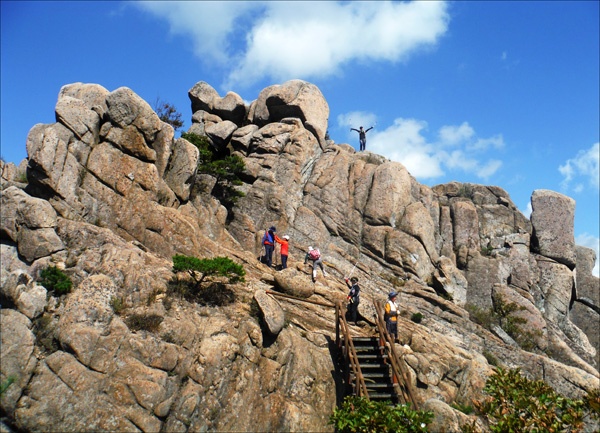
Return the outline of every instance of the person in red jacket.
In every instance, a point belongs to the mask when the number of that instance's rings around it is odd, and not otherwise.
[[[275,237],[275,241],[281,245],[280,249],[281,259],[282,269],[286,269],[287,267],[287,262],[289,250],[289,236],[285,235],[281,238],[279,238],[276,234]]]

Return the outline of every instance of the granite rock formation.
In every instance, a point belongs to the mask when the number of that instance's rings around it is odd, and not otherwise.
[[[520,367],[529,378],[542,379],[567,397],[578,397],[599,386],[600,281],[591,274],[594,251],[575,245],[573,234],[574,200],[552,191],[533,191],[531,221],[521,214],[502,187],[452,182],[431,188],[418,183],[402,164],[325,139],[329,108],[317,86],[295,80],[264,89],[248,107],[233,91],[222,97],[207,83],[199,82],[189,91],[192,113],[190,132],[206,135],[213,146],[244,158],[246,169],[239,189],[245,194],[233,208],[226,208],[211,194],[216,181],[197,172],[198,148],[181,137],[129,88],[109,91],[96,84],[74,83],[61,88],[56,106],[56,123],[34,125],[27,138],[27,160],[18,167],[2,162],[0,317],[1,328],[0,381],[15,380],[0,397],[3,429],[31,431],[334,431],[326,421],[342,396],[335,363],[335,316],[327,304],[345,300],[347,290],[342,278],[352,272],[363,288],[359,309],[364,326],[353,328],[354,335],[373,334],[373,302],[385,299],[389,290],[400,290],[400,351],[407,364],[419,404],[436,414],[436,423],[455,431],[473,419],[450,407],[454,403],[465,405],[478,398],[492,369],[491,358],[509,368]],[[246,281],[228,286],[236,301],[226,306],[202,306],[170,293],[173,254],[207,257],[226,256],[245,267]],[[259,262],[261,233],[271,225],[291,237],[289,268],[280,272]],[[516,341],[499,328],[480,326],[474,318],[504,303],[518,304],[524,339]],[[59,267],[74,281],[74,292],[58,298],[38,284],[40,271],[49,266]],[[313,284],[303,257],[309,245],[320,247],[328,274]],[[134,314],[160,317],[157,331],[131,330],[126,319]],[[270,290],[319,302],[306,303],[271,297]],[[409,319],[414,312],[424,315],[419,325]],[[114,308],[117,300],[123,303],[123,312]]]

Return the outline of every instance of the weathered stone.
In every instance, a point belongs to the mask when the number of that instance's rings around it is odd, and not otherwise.
[[[160,128],[162,123],[156,114],[147,102],[142,99],[130,89],[126,87],[121,87],[109,94],[106,99],[108,110],[107,114],[113,122],[122,128],[132,125],[136,127],[144,136],[147,142],[153,142]]]
[[[216,124],[208,126],[205,129],[206,134],[211,140],[214,145],[219,149],[224,148],[229,142],[231,138],[233,133],[238,127],[234,122],[227,120]]]
[[[574,232],[575,201],[571,198],[553,191],[545,190],[535,190],[531,197],[531,203],[532,209],[531,220],[534,230],[532,240],[533,250],[546,257],[550,258],[566,265],[572,270],[575,266],[576,260]]]
[[[268,331],[272,335],[277,335],[283,328],[285,321],[285,317],[284,312],[277,300],[262,290],[259,290],[254,293],[254,297],[259,307],[266,326]]]
[[[29,274],[20,270],[12,273],[7,276],[0,287],[0,293],[12,302],[17,308],[17,310],[32,320],[42,314],[46,305],[47,290],[42,286],[35,283]]]
[[[213,109],[216,114],[224,120],[227,120],[232,122],[238,126],[241,126],[246,114],[246,107],[242,98],[237,93],[229,91],[223,98],[215,99]]]
[[[565,396],[578,398],[598,382],[597,353],[585,334],[570,321],[579,306],[594,312],[594,291],[581,299],[580,291],[594,280],[585,266],[577,263],[576,274],[564,265],[529,251],[532,226],[500,187],[454,183],[429,188],[419,184],[401,165],[329,140],[324,148],[314,124],[326,120],[319,94],[298,81],[263,90],[244,116],[247,126],[234,130],[226,149],[244,158],[246,168],[239,189],[245,193],[232,209],[226,209],[212,194],[215,178],[193,175],[196,163],[188,156],[181,165],[172,127],[160,121],[145,102],[125,88],[108,94],[103,88],[76,83],[61,90],[63,123],[34,126],[28,137],[29,164],[27,194],[50,204],[59,215],[49,219],[19,213],[7,198],[30,200],[13,190],[3,194],[0,290],[18,324],[24,318],[16,309],[38,318],[42,305],[19,301],[41,269],[53,264],[66,269],[74,284],[73,292],[61,298],[51,297],[43,307],[48,313],[35,325],[39,348],[19,353],[18,368],[31,353],[41,357],[22,384],[14,384],[9,407],[2,395],[2,411],[18,431],[248,431],[333,431],[327,421],[340,396],[335,351],[336,327],[334,310],[326,305],[345,300],[348,291],[342,276],[360,277],[362,327],[350,327],[351,336],[376,335],[373,303],[383,301],[391,290],[401,290],[400,350],[417,403],[434,411],[436,425],[447,429],[475,421],[448,407],[454,403],[465,405],[479,398],[494,364],[520,369],[530,377],[541,378]],[[226,286],[231,301],[225,305],[199,305],[193,295],[179,296],[185,282],[173,280],[172,258],[175,253],[204,258],[227,256],[244,265],[246,282]],[[525,352],[499,327],[493,332],[469,319],[469,314],[492,314],[492,298],[499,293],[524,308],[517,313],[527,321],[527,331],[539,330],[544,336],[534,344],[546,353]],[[235,95],[221,98],[210,86],[200,83],[190,92],[194,109],[191,132],[203,133],[221,123],[242,106]],[[271,225],[291,237],[288,269],[277,273],[259,262],[261,233]],[[17,253],[27,241],[18,237],[26,230],[54,230],[65,248],[28,263]],[[313,284],[303,260],[308,245],[320,247],[328,276]],[[157,330],[127,328],[132,314],[155,314],[162,320]],[[267,295],[274,286],[293,295],[308,296],[317,304]],[[95,112],[101,123],[98,139],[82,127],[93,123]],[[254,310],[252,294],[275,313]],[[5,329],[2,316],[2,375],[4,371]],[[190,169],[181,179],[174,175],[176,165]],[[20,331],[14,333],[26,343],[28,337]],[[420,324],[408,319],[421,313]],[[46,346],[50,337],[59,348]],[[45,332],[39,327],[49,319]],[[12,185],[2,181],[4,191]]]
[[[169,186],[182,201],[186,201],[189,199],[191,184],[196,173],[199,156],[199,152],[198,148],[183,138],[179,138],[175,142],[172,155],[168,166],[165,173],[165,181]]]
[[[32,323],[26,316],[12,309],[0,309],[0,336],[1,340],[0,349],[0,383],[5,384],[12,382],[0,396],[0,406],[4,413],[13,414],[19,400],[32,375],[37,364],[37,360],[34,353],[35,337],[31,331]]]
[[[68,128],[75,133],[77,138],[89,144],[94,143],[97,139],[99,134],[101,118],[98,113],[87,107],[84,101],[68,96],[62,95],[59,99],[56,106],[56,115],[57,121],[61,122]]]
[[[309,278],[306,274],[299,273],[299,272],[292,268],[287,268],[275,274],[275,284],[283,293],[297,297],[304,298],[308,298],[314,294],[314,288]]]

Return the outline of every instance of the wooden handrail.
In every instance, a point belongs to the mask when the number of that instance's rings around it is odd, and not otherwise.
[[[377,318],[376,322],[379,335],[382,340],[386,342],[385,346],[388,353],[388,358],[390,361],[392,369],[392,373],[396,379],[394,382],[394,387],[400,391],[399,396],[401,396],[405,403],[412,404],[414,410],[418,410],[418,405],[413,393],[410,380],[408,373],[404,367],[404,362],[399,358],[395,349],[395,343],[387,331],[384,320],[384,310],[380,303],[375,300],[373,301],[377,314]]]
[[[348,324],[343,313],[341,301],[336,302],[336,343],[339,349],[341,342],[339,337],[340,327],[341,323],[341,329],[346,346],[346,350],[350,363],[355,379],[355,387],[357,391],[357,395],[365,398],[369,401],[368,391],[363,377],[355,347],[350,336]]]

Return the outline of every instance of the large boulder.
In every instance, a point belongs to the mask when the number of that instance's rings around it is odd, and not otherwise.
[[[576,262],[574,231],[575,201],[571,198],[553,191],[545,190],[535,190],[531,197],[531,203],[532,209],[531,220],[533,227],[532,247],[535,252],[564,264],[572,270],[575,266]]]
[[[12,186],[0,192],[2,223],[0,232],[18,245],[19,252],[29,263],[39,258],[47,256],[64,248],[63,244],[55,231],[57,224],[57,214],[48,201],[30,196],[19,188]]]

